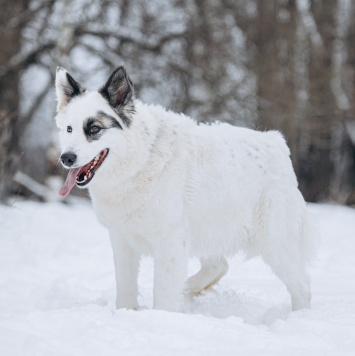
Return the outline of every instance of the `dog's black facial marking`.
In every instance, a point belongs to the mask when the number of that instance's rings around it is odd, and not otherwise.
[[[122,130],[123,129],[120,123],[112,116],[102,111],[98,111],[97,113],[97,117],[102,120],[106,124],[104,125],[108,125],[108,128],[114,128],[114,127],[118,128]]]
[[[83,129],[86,137],[89,142],[91,142],[95,140],[98,140],[102,135],[105,129],[100,121],[96,118],[88,118],[84,123]]]
[[[95,117],[87,119],[84,123],[83,129],[86,137],[89,142],[97,140],[103,135],[106,130],[113,128],[117,128],[122,130],[121,124],[112,116],[102,111],[98,111]]]
[[[135,111],[134,104],[134,90],[132,82],[129,77],[124,67],[118,67],[110,76],[106,83],[99,91],[99,92],[108,102],[111,107],[117,115],[119,115],[125,125],[129,127],[132,121],[131,116]]]

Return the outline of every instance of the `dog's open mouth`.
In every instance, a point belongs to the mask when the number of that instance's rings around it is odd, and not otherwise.
[[[81,167],[73,168],[70,169],[68,175],[64,184],[62,188],[60,189],[59,194],[64,197],[68,195],[74,186],[75,184],[80,187],[84,187],[91,181],[94,176],[96,171],[101,165],[108,155],[109,149],[104,149],[97,155],[87,164]]]

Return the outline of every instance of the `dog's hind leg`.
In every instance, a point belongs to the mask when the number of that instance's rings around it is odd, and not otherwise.
[[[307,214],[303,199],[300,193],[297,191],[289,191],[287,195],[277,197],[276,192],[269,201],[268,218],[268,234],[264,235],[262,241],[261,255],[264,261],[270,266],[273,271],[285,285],[291,296],[292,304],[292,310],[296,310],[310,307],[311,294],[310,289],[310,285],[309,264],[314,255],[315,249],[315,232]],[[282,209],[279,207],[287,207]]]
[[[215,284],[227,273],[228,269],[228,263],[226,259],[222,255],[221,257],[209,258],[203,258],[200,260],[201,264],[201,269],[194,275],[189,278],[186,283],[185,293],[189,295],[197,295],[203,291],[209,288]]]
[[[310,307],[311,294],[310,291],[310,278],[306,266],[300,261],[302,261],[299,256],[291,255],[283,256],[276,258],[274,256],[268,255],[267,257],[263,256],[264,261],[270,266],[273,271],[285,285],[291,296],[292,306],[292,311]]]

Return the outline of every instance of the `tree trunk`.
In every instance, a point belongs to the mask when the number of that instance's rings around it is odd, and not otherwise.
[[[349,175],[351,163],[350,141],[344,123],[347,117],[353,117],[353,109],[341,105],[341,95],[336,96],[336,83],[339,92],[354,93],[354,89],[343,88],[345,75],[341,65],[337,67],[335,62],[339,55],[339,43],[344,42],[344,38],[337,38],[338,20],[341,3],[337,1],[310,1],[309,18],[303,22],[305,14],[296,6],[296,1],[269,0],[271,1],[255,1],[256,13],[249,22],[239,21],[247,37],[248,46],[253,55],[250,66],[257,76],[257,93],[259,123],[258,127],[262,129],[277,129],[283,132],[291,149],[293,163],[299,182],[300,188],[307,201],[316,201],[329,199],[343,202],[349,188]],[[352,41],[349,41],[349,62],[354,58]],[[306,28],[310,20],[314,21],[311,27]]]
[[[0,42],[2,46],[0,53],[0,68],[2,69],[0,73],[0,201],[5,201],[10,192],[11,188],[12,177],[16,170],[16,166],[18,159],[17,149],[18,145],[18,137],[16,137],[16,126],[19,114],[19,84],[20,72],[15,69],[11,69],[11,59],[21,50],[22,25],[16,25],[16,22],[21,24],[20,17],[27,9],[29,2],[25,0],[19,1],[14,1],[0,0],[0,21],[2,25],[2,29],[0,32]]]

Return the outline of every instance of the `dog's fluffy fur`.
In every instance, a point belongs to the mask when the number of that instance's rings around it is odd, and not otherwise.
[[[293,310],[310,306],[310,284],[308,266],[314,251],[314,240],[303,198],[297,187],[297,182],[289,156],[289,150],[281,134],[275,131],[259,132],[226,124],[199,125],[186,116],[168,111],[159,106],[146,105],[135,98],[132,84],[124,68],[119,66],[112,74],[105,85],[97,92],[86,91],[62,68],[57,69],[56,86],[58,103],[57,124],[59,128],[63,163],[71,172],[61,193],[67,195],[77,179],[82,187],[88,188],[98,219],[109,231],[114,257],[117,291],[117,308],[137,308],[137,276],[141,254],[153,255],[154,261],[154,309],[177,310],[183,293],[196,294],[214,284],[227,272],[228,266],[226,258],[242,250],[248,258],[259,254],[286,286],[291,295]],[[189,256],[197,256],[201,261],[201,270],[186,281],[188,260]],[[85,171],[100,163],[88,176],[88,184],[83,178]]]

